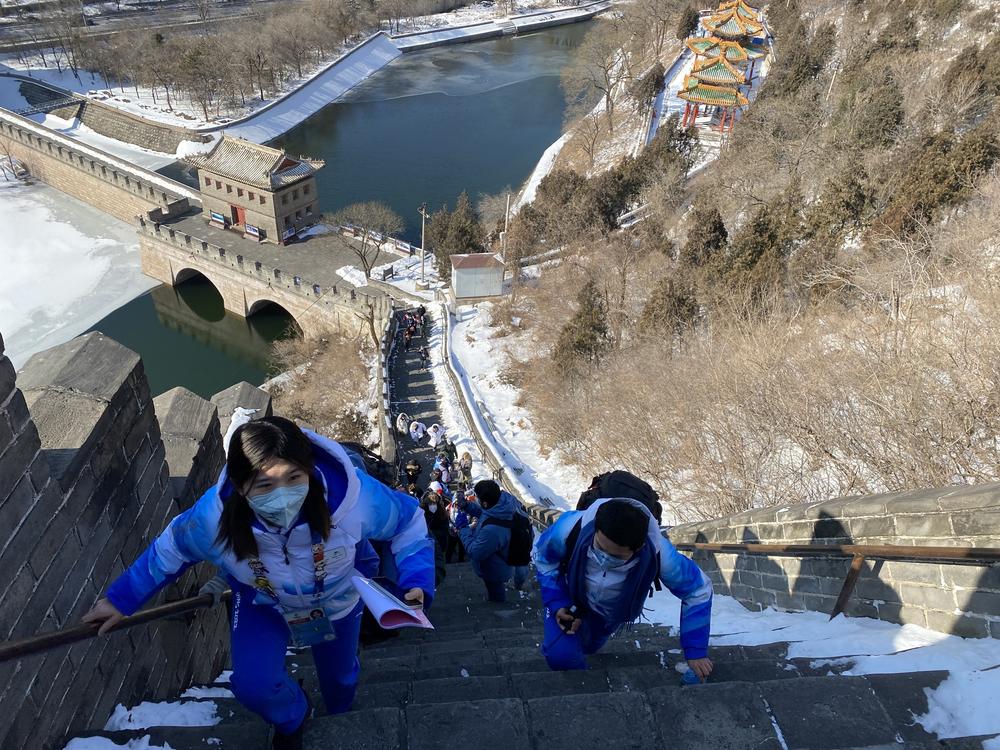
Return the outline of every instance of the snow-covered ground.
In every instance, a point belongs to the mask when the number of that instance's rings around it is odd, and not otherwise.
[[[0,178],[0,261],[4,265],[0,277],[0,328],[8,355],[18,367],[33,353],[66,341],[86,330],[103,317],[158,283],[141,274],[137,238],[134,229],[100,211],[42,184],[26,185],[19,182],[7,182]],[[33,231],[14,231],[18,227],[30,227]]]
[[[501,380],[501,372],[509,361],[506,340],[496,337],[486,321],[494,308],[493,303],[482,303],[477,306],[457,307],[450,344],[452,350],[476,400],[482,404],[489,422],[494,426],[492,438],[499,443],[502,453],[513,454],[513,460],[508,461],[512,474],[531,497],[549,500],[554,507],[569,508],[576,498],[590,483],[590,479],[565,460],[559,451],[544,452],[534,431],[529,411],[516,403],[520,395],[519,390]]]
[[[810,612],[785,612],[770,608],[760,612],[748,610],[730,596],[716,596],[713,601],[711,644],[717,646],[743,645],[752,646],[790,641],[787,658],[808,658],[813,667],[837,666],[839,673],[850,675],[887,674],[921,671],[946,670],[951,674],[936,690],[928,691],[929,709],[925,715],[913,717],[928,731],[937,733],[939,738],[1000,734],[1000,714],[995,710],[1000,701],[1000,643],[997,639],[966,639],[933,631],[914,625],[898,625],[867,618],[847,618],[841,615],[831,621],[826,614]],[[680,600],[665,591],[655,593],[645,614],[651,622],[676,628],[680,614]],[[983,745],[986,750],[1000,750],[1000,741],[994,739]]]

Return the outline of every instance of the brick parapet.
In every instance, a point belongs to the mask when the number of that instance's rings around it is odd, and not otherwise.
[[[358,329],[359,317],[366,315],[370,305],[374,310],[376,331],[381,332],[392,313],[392,300],[386,295],[368,295],[349,286],[321,285],[288,270],[274,267],[171,226],[154,220],[148,216],[139,216],[135,219],[140,236],[171,247],[184,254],[208,265],[206,276],[214,282],[213,274],[219,274],[267,294],[277,291],[292,295],[300,307],[314,314],[325,314],[334,329],[343,328],[337,321],[340,313],[345,313]],[[141,242],[141,249],[157,253],[156,246]],[[250,310],[233,310],[239,314],[247,314]],[[306,329],[305,321],[298,319],[300,326]],[[174,283],[173,279],[161,279],[168,283]],[[295,317],[297,310],[288,309]]]
[[[822,502],[760,509],[709,521],[685,524],[670,529],[669,536],[676,543],[840,544],[960,547],[1000,547],[1000,483],[843,498]],[[922,562],[866,562],[847,613],[901,623],[913,623],[939,631],[974,637],[1000,637],[1000,566],[993,567]],[[712,579],[718,591],[731,595],[750,608],[773,607],[831,612],[850,564],[845,560],[695,552],[694,557]]]
[[[160,427],[139,357],[101,334],[93,333],[33,356],[16,379],[0,345],[0,529],[0,639],[19,638],[76,624],[108,585],[165,526],[178,511]],[[163,622],[0,664],[0,715],[13,718],[0,726],[0,747],[60,748],[66,736],[104,722],[116,703],[132,704],[146,698],[165,696],[195,681],[207,682],[224,666],[228,647],[226,614],[220,607],[185,621]],[[214,479],[221,462],[221,437],[211,408],[203,445],[193,452],[186,492],[199,495]],[[190,571],[157,599],[191,594],[212,572],[206,565]]]
[[[198,192],[158,174],[121,160],[96,148],[80,142],[6,110],[0,109],[0,138],[13,157],[25,163],[31,173],[52,186],[126,221],[132,221],[136,214],[160,208],[170,215],[176,215],[180,206],[187,207],[198,201]]]

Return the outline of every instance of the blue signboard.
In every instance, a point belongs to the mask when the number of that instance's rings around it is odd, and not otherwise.
[[[293,227],[289,227],[291,228],[286,229],[282,235],[282,239],[288,239],[296,234],[296,229]]]
[[[245,228],[245,234],[258,238],[259,238],[260,234],[260,230],[255,226],[246,223]]]
[[[225,225],[226,221],[224,215],[221,214],[214,211],[210,212],[211,221]]]

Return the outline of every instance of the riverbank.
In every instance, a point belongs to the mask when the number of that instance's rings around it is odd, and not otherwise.
[[[274,139],[334,101],[403,54],[448,44],[461,43],[508,35],[530,33],[554,26],[585,21],[610,8],[613,0],[600,0],[580,6],[552,6],[539,9],[542,0],[527,0],[519,4],[520,13],[501,19],[492,18],[495,11],[491,5],[480,4],[425,18],[413,24],[414,30],[391,37],[380,29],[359,44],[342,46],[336,58],[313,67],[300,78],[289,81],[284,92],[271,99],[248,103],[234,120],[229,116],[207,120],[197,104],[175,96],[168,107],[155,91],[137,86],[117,94],[112,86],[93,71],[77,77],[66,69],[54,69],[43,64],[40,57],[29,57],[24,61],[10,55],[0,59],[0,73],[21,74],[62,90],[68,95],[77,94],[149,120],[212,135],[224,132],[258,142]],[[181,145],[188,151],[193,147]]]

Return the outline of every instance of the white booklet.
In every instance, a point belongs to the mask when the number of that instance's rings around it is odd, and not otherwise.
[[[379,625],[384,629],[396,629],[406,627],[415,627],[429,629],[433,629],[433,625],[429,620],[421,607],[404,602],[374,581],[361,576],[351,576],[351,583],[358,592],[365,605],[372,613]]]

